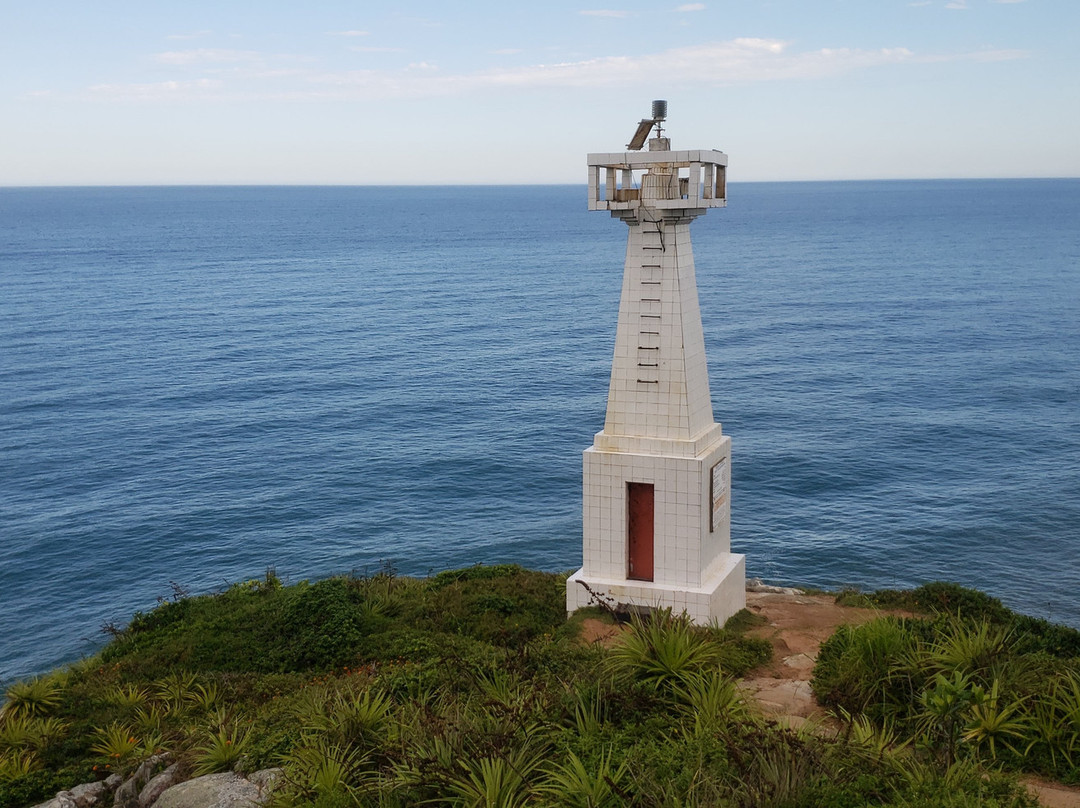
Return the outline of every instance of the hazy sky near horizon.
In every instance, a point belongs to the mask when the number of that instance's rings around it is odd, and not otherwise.
[[[668,131],[676,148],[718,148],[730,154],[732,181],[949,177],[1080,176],[1080,3],[1075,0],[708,0],[704,2],[450,2],[238,1],[0,0],[0,185],[585,183],[585,153],[621,150],[655,97],[669,100]]]

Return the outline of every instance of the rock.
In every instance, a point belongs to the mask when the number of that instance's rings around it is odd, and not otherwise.
[[[283,770],[279,768],[272,768],[258,771],[248,775],[248,780],[258,786],[263,794],[273,788],[276,783],[283,774]]]
[[[60,791],[54,798],[35,807],[36,808],[77,808],[76,804],[70,791]]]
[[[765,678],[741,680],[740,686],[744,691],[755,698],[767,717],[781,715],[807,717],[814,715],[818,709],[808,680],[794,680]]]
[[[751,578],[746,580],[746,591],[772,594],[795,595],[799,595],[803,594],[802,590],[786,587],[775,586],[766,584],[759,578]]]
[[[104,801],[114,788],[109,786],[108,781],[97,781],[76,786],[69,791],[73,801],[78,808],[88,808]]]
[[[138,808],[148,808],[156,802],[164,791],[180,782],[182,775],[179,764],[172,764],[163,771],[150,779],[138,794]]]
[[[150,756],[138,766],[135,771],[115,792],[114,804],[115,808],[137,808],[140,792],[153,776],[157,769],[171,762],[171,755],[164,754]]]
[[[251,774],[251,780],[232,772],[207,775],[178,784],[166,790],[154,804],[154,808],[251,808],[252,804],[261,805],[268,800],[273,783],[279,774],[280,770],[265,770]]]
[[[138,796],[142,784],[133,777],[125,782],[116,790],[114,798],[114,808],[136,808]]]

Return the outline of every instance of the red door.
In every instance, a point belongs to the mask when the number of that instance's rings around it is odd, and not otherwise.
[[[652,581],[654,576],[654,484],[636,483],[631,482],[627,484],[628,502],[628,579]]]

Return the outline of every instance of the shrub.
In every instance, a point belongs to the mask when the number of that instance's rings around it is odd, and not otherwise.
[[[919,639],[909,620],[883,616],[860,626],[842,626],[821,646],[811,685],[817,699],[823,705],[843,708],[851,714],[866,713],[877,720],[908,712],[916,694],[916,688],[905,660],[911,659]]]

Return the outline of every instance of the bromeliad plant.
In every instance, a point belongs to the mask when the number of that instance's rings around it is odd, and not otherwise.
[[[972,687],[973,696],[962,738],[977,747],[988,746],[991,760],[997,760],[997,745],[999,742],[1015,754],[1021,754],[1011,741],[1022,741],[1028,733],[1029,722],[1021,713],[1026,698],[1022,698],[1006,701],[1000,694],[1000,680],[994,679],[989,693],[978,687]]]
[[[48,714],[60,704],[62,689],[60,682],[54,677],[41,677],[13,684],[6,690],[6,702],[0,710],[0,716],[6,717],[15,716],[39,716]]]
[[[210,733],[203,743],[195,749],[196,763],[195,770],[197,774],[202,775],[232,770],[243,756],[248,740],[248,734],[234,726],[227,728],[220,728],[215,732]]]
[[[193,674],[182,672],[176,672],[159,681],[155,688],[155,696],[165,707],[169,713],[182,713],[186,704],[191,703],[197,676]]]
[[[754,723],[757,719],[757,714],[750,706],[734,680],[725,676],[718,670],[684,676],[681,684],[673,690],[682,703],[682,710],[693,723],[696,732],[714,732],[733,723]]]
[[[612,759],[612,751],[607,748],[593,765],[588,766],[571,750],[567,755],[566,762],[549,768],[546,772],[547,779],[536,790],[545,795],[556,805],[568,808],[616,808],[625,804],[626,793],[623,787],[629,767],[628,761],[624,759],[616,766]]]
[[[98,730],[95,734],[97,739],[96,743],[92,745],[91,750],[107,759],[109,763],[115,767],[117,764],[127,762],[141,747],[141,743],[130,727],[114,721],[106,727]]]
[[[717,644],[711,641],[706,631],[694,627],[686,616],[673,616],[669,610],[657,610],[645,617],[633,615],[629,629],[611,650],[608,660],[608,668],[617,679],[642,683],[652,690],[671,690],[685,683],[687,679],[701,674],[719,671],[721,655]]]
[[[118,685],[108,694],[107,700],[111,704],[125,710],[134,711],[146,705],[149,698],[149,693],[145,688],[132,684]]]

